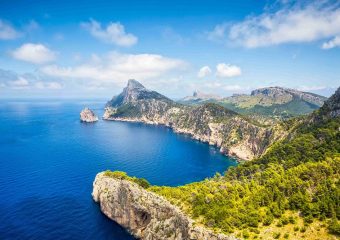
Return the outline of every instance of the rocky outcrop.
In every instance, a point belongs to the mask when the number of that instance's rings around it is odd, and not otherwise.
[[[80,120],[83,122],[85,122],[89,123],[98,121],[98,118],[93,111],[86,107],[86,108],[83,109],[80,114]]]
[[[236,113],[216,104],[210,103],[193,107],[178,104],[158,93],[148,90],[139,83],[137,85],[135,80],[130,80],[127,86],[122,93],[108,102],[103,118],[107,120],[126,121],[142,122],[150,124],[161,124],[170,127],[176,132],[190,135],[194,139],[214,145],[220,148],[221,152],[245,160],[250,160],[257,156],[263,154],[270,144],[284,136],[284,132],[278,127],[264,127],[249,120]]]
[[[194,221],[183,213],[175,206],[171,204],[162,197],[145,189],[133,182],[125,180],[109,177],[102,173],[98,173],[94,182],[92,195],[94,200],[100,204],[101,211],[109,218],[121,225],[137,238],[148,240],[159,240],[163,239],[174,240],[235,240],[235,238],[227,236],[223,234],[217,234],[212,231],[200,226],[196,226]]]

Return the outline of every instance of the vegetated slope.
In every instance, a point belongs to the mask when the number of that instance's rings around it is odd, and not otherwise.
[[[233,95],[233,96],[221,99],[212,98],[208,99],[204,98],[200,99],[194,98],[184,98],[181,102],[185,104],[194,105],[203,104],[207,102],[214,102],[241,114],[256,116],[262,116],[283,119],[301,115],[305,115],[310,113],[322,106],[323,103],[327,98],[316,94],[298,91],[297,90],[279,87],[270,87],[264,88],[253,90],[250,95],[242,94]]]
[[[104,119],[109,120],[132,121],[144,122],[151,124],[162,124],[171,127],[175,132],[189,134],[195,139],[214,145],[220,148],[221,152],[246,160],[250,160],[264,153],[271,144],[284,136],[286,130],[282,124],[271,126],[265,126],[238,114],[219,105],[212,103],[196,106],[185,106],[175,102],[164,96],[154,91],[149,90],[135,80],[129,80],[126,88],[124,88],[123,92],[108,102],[104,115]]]
[[[150,187],[151,190],[165,197],[199,222],[218,231],[229,233],[245,238],[251,237],[276,238],[283,237],[293,239],[335,239],[340,233],[340,186],[339,182],[340,172],[340,87],[320,110],[305,118],[286,139],[275,144],[264,156],[230,169],[222,176],[218,174],[211,179],[178,187]]]

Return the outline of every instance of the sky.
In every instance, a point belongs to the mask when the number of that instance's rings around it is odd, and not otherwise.
[[[266,0],[240,0],[236,1],[216,0],[129,1],[87,0],[80,1],[62,0],[0,0],[0,98],[109,98],[119,93],[126,84],[128,79],[136,79],[149,88],[176,99],[192,94],[194,90],[226,96],[236,93],[248,93],[253,89],[271,86],[281,86],[320,94],[326,96],[331,95],[340,84],[340,1],[320,0],[316,1],[306,0],[297,1],[287,0],[270,1]]]

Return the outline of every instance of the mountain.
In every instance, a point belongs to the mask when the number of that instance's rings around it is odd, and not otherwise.
[[[123,92],[107,103],[105,112],[103,118],[107,120],[132,121],[153,124],[161,124],[172,128],[175,132],[187,134],[193,138],[217,146],[224,153],[245,160],[249,160],[264,153],[271,144],[284,136],[286,131],[284,125],[264,126],[237,113],[227,109],[217,104],[209,103],[197,106],[187,106],[177,103],[158,93],[147,89],[141,84],[135,80],[129,80],[126,88],[124,88]]]
[[[110,101],[107,104],[107,106],[116,107],[125,104],[132,103],[130,104],[136,103],[140,100],[145,100],[154,99],[160,101],[168,102],[172,102],[173,101],[160,94],[154,91],[151,91],[145,88],[142,84],[135,80],[131,79],[128,82],[127,86],[124,88],[122,93],[115,97]]]
[[[282,87],[269,87],[267,88],[261,88],[252,91],[250,95],[242,94],[235,95],[221,99],[205,100],[194,102],[196,104],[203,104],[206,102],[214,102],[241,114],[253,116],[252,115],[277,118],[281,119],[286,118],[290,118],[296,116],[309,114],[323,105],[324,101],[328,98],[315,94]],[[182,103],[193,104],[193,102],[188,102],[182,101]]]
[[[340,181],[340,88],[320,108],[307,116],[289,120],[287,124],[295,124],[295,127],[288,129],[289,134],[274,144],[261,156],[227,170],[224,175],[216,174],[213,178],[176,187],[158,186],[151,186],[143,179],[132,178],[121,172],[109,172],[98,174],[94,184],[93,198],[100,203],[104,213],[132,231],[135,235],[144,239],[150,239],[154,237],[170,239],[325,239],[337,239],[340,235]],[[238,115],[230,111],[226,112],[217,106],[211,117],[225,115],[222,119],[231,119]],[[195,232],[193,226],[202,227],[197,233],[198,238],[188,235]],[[146,201],[136,196],[147,196]],[[123,221],[122,216],[128,218]],[[145,228],[147,233],[142,233]],[[200,234],[210,234],[204,236]]]

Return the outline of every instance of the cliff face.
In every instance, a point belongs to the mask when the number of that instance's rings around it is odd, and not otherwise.
[[[108,217],[127,229],[132,234],[138,238],[147,240],[151,239],[188,240],[202,239],[217,240],[234,240],[235,238],[220,234],[216,234],[209,230],[199,226],[195,226],[194,221],[185,215],[176,207],[160,196],[148,191],[136,184],[127,180],[123,180],[105,176],[104,173],[98,173],[93,184],[93,191],[92,195],[94,200],[100,204],[101,211]]]
[[[284,136],[284,133],[279,126],[271,127],[265,127],[254,123],[236,113],[218,105],[211,103],[199,106],[192,107],[186,106],[176,103],[160,94],[146,89],[139,83],[134,87],[130,80],[127,86],[122,93],[108,102],[103,118],[109,120],[144,122],[150,124],[162,124],[171,127],[175,132],[189,134],[193,138],[216,146],[220,148],[221,152],[246,160],[250,160],[264,153],[270,144]],[[137,82],[133,79],[133,83]]]

